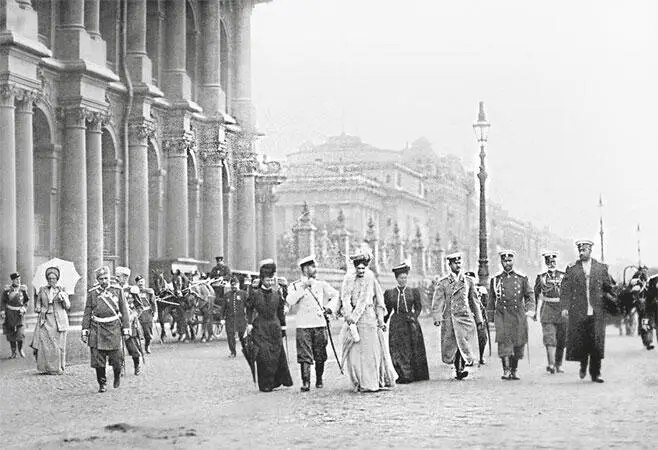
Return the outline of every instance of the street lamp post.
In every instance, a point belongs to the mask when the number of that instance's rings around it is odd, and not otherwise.
[[[485,165],[485,147],[487,142],[490,123],[487,121],[484,109],[484,102],[480,101],[479,108],[478,119],[473,126],[480,149],[480,164],[478,176],[480,184],[480,210],[479,233],[479,256],[478,277],[480,286],[488,287],[489,281],[488,256],[487,233],[486,208],[485,183],[487,176]]]

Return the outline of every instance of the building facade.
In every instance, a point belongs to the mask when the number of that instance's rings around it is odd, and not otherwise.
[[[446,273],[444,255],[457,250],[464,252],[466,269],[477,271],[478,249],[478,234],[476,180],[474,173],[466,170],[458,158],[450,155],[438,156],[426,139],[420,138],[400,151],[379,149],[362,142],[358,137],[342,135],[328,138],[327,142],[316,146],[309,145],[289,155],[285,164],[286,181],[279,187],[275,214],[279,225],[279,254],[293,266],[299,248],[314,248],[328,266],[345,265],[344,256],[364,243],[369,245],[375,255],[377,268],[387,270],[404,259],[410,260],[417,274],[428,276]],[[499,270],[498,250],[510,247],[518,252],[517,267],[534,274],[542,268],[541,252],[545,249],[560,250],[569,261],[574,255],[572,242],[554,235],[547,229],[541,229],[512,217],[498,205],[488,201],[489,240],[489,265],[491,274]],[[299,243],[297,235],[316,234],[313,243]],[[312,234],[307,221],[307,216],[312,216]]]
[[[283,180],[278,162],[261,162],[254,147],[258,134],[251,96],[251,66],[250,45],[252,9],[266,0],[7,0],[0,2],[0,173],[0,275],[3,280],[16,269],[30,282],[36,265],[53,257],[73,261],[82,276],[73,298],[73,314],[80,313],[93,270],[102,264],[125,265],[148,279],[150,261],[162,258],[188,258],[211,262],[216,255],[224,255],[232,265],[253,270],[260,257],[276,256],[273,188]]]

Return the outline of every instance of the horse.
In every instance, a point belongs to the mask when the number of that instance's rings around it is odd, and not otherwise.
[[[160,337],[162,341],[166,336],[165,327],[165,323],[169,321],[171,334],[174,338],[176,335],[175,327],[179,321],[177,320],[180,313],[180,300],[175,294],[172,283],[167,282],[162,272],[153,272],[155,276],[154,279],[154,289],[156,297],[158,320],[161,328]]]
[[[210,286],[211,280],[200,280],[202,281],[193,282],[185,292],[186,296],[185,307],[186,326],[188,327],[192,342],[198,333],[198,327],[201,326],[201,342],[211,341],[214,336],[213,329],[213,320],[216,315],[216,308],[215,303],[216,297],[214,289]]]

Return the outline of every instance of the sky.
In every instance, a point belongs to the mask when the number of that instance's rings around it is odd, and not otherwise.
[[[273,158],[283,159],[306,142],[318,143],[343,131],[379,148],[398,150],[421,136],[428,138],[437,153],[458,155],[469,170],[477,171],[478,148],[472,128],[479,101],[483,101],[491,127],[487,149],[488,195],[515,216],[569,238],[588,238],[596,241],[595,255],[599,255],[599,195],[603,195],[606,262],[637,261],[639,237],[643,263],[658,266],[658,38],[658,3],[654,0],[580,0],[576,1],[478,0],[277,0],[256,6],[252,18],[252,59],[253,97],[259,130],[265,133],[258,150]]]

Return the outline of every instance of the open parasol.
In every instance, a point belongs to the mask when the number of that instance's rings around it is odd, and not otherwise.
[[[256,383],[256,345],[250,332],[245,339],[245,344],[243,348],[242,347],[242,352],[246,359],[249,365],[254,383]]]
[[[32,282],[35,289],[37,290],[41,287],[47,285],[47,281],[45,276],[46,268],[55,267],[60,271],[60,277],[58,283],[68,294],[74,294],[77,283],[81,278],[80,274],[76,270],[73,262],[64,260],[58,258],[54,258],[41,264],[36,268],[34,277]]]

